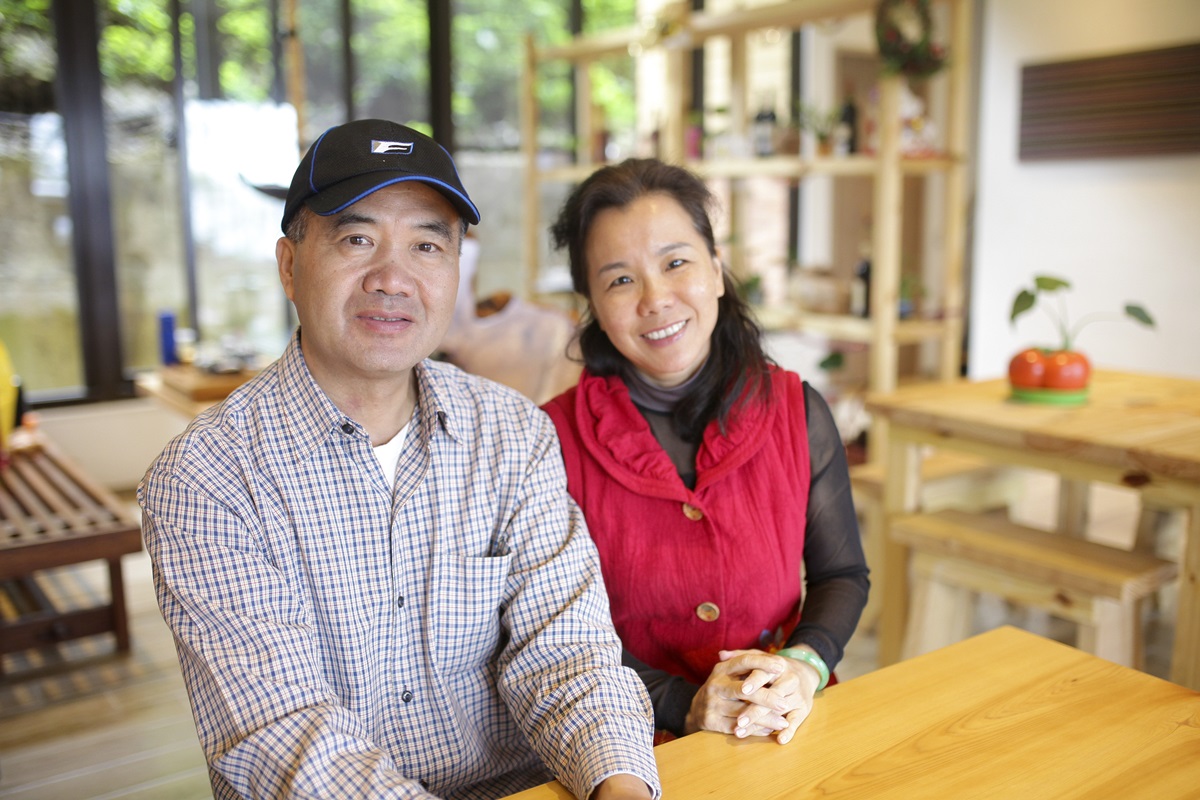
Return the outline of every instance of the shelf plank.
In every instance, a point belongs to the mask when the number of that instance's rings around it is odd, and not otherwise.
[[[776,307],[760,307],[755,309],[755,315],[762,326],[769,330],[790,330],[821,335],[833,340],[856,343],[868,343],[872,341],[874,323],[868,318],[845,314],[833,314],[813,312],[791,306]],[[896,321],[895,332],[896,344],[913,344],[940,338],[945,332],[948,323],[942,319],[905,319]]]
[[[797,29],[806,24],[824,19],[850,16],[873,11],[876,5],[875,0],[789,0],[775,4],[717,12],[696,12],[690,16],[688,27],[693,39],[692,46],[705,38],[745,33],[757,29],[776,27],[788,29]]]
[[[707,38],[739,35],[758,29],[775,27],[793,30],[818,20],[873,12],[876,0],[789,0],[771,5],[720,12],[697,12],[690,15],[680,28],[661,44],[667,47],[684,48],[696,47]],[[634,25],[577,37],[564,44],[539,47],[536,55],[539,62],[562,60],[581,62],[609,56],[631,55],[631,48],[654,46],[653,37],[642,26]]]
[[[727,178],[773,177],[788,179],[797,179],[814,175],[874,177],[879,167],[873,156],[853,155],[854,156],[806,158],[798,156],[771,156],[767,157],[721,158],[706,160],[689,160],[683,165],[705,178]],[[537,180],[547,183],[581,181],[603,164],[577,164],[537,170]],[[901,159],[900,170],[907,175],[924,175],[947,171],[958,161],[950,156]]]
[[[645,34],[644,30],[637,26],[629,26],[577,37],[564,44],[541,46],[536,49],[536,61],[541,62],[563,60],[573,62],[587,61],[609,56],[630,55],[630,47],[641,43]]]

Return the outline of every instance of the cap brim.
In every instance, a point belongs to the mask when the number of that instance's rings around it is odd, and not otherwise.
[[[438,191],[453,205],[467,223],[477,225],[480,220],[479,211],[467,196],[457,188],[430,177],[395,171],[377,171],[354,177],[329,187],[306,199],[305,205],[316,214],[323,216],[335,214],[384,187],[398,183],[415,181],[425,184]]]

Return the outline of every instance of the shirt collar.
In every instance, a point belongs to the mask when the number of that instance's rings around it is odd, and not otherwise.
[[[367,433],[356,420],[340,411],[311,375],[300,346],[301,330],[297,329],[278,363],[282,417],[288,433],[287,437],[298,459],[305,458],[332,436],[353,436],[367,439]],[[462,416],[462,404],[449,389],[446,366],[427,359],[416,366],[418,392],[417,409],[418,428],[426,439],[443,429],[455,442],[462,439],[454,423],[456,416]]]

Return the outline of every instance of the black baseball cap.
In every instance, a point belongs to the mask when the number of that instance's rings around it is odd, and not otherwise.
[[[479,211],[467,195],[449,153],[430,137],[398,123],[376,119],[363,119],[330,128],[313,143],[297,168],[288,191],[281,226],[285,234],[292,217],[305,205],[316,214],[326,216],[338,213],[359,200],[386,186],[405,181],[420,181],[439,191],[454,205],[468,224],[479,224]]]

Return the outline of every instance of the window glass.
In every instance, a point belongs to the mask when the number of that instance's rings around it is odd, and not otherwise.
[[[382,118],[402,122],[429,134],[429,20],[426,0],[354,0],[354,32],[352,43],[355,65],[355,111],[358,118]]]
[[[133,4],[113,1],[101,8],[99,52],[111,197],[111,215],[124,364],[126,370],[151,368],[160,360],[158,313],[171,312],[186,326],[186,276],[180,207],[179,161],[174,119],[172,87],[174,78],[172,30],[167,0],[142,0]]]
[[[453,109],[458,163],[465,183],[480,209],[484,220],[474,233],[481,245],[474,292],[481,297],[500,290],[520,293],[524,291],[523,216],[522,188],[525,164],[521,152],[521,113],[527,33],[538,46],[561,44],[570,38],[566,0],[532,0],[518,5],[498,0],[455,0],[452,32],[453,78]],[[572,71],[566,62],[541,65],[534,86],[538,111],[538,156],[556,164],[570,159],[574,151]],[[632,128],[634,105],[632,58],[608,59],[594,67],[593,76],[597,90],[593,100],[603,99],[606,120]],[[634,0],[583,1],[585,32],[634,25]],[[541,185],[540,220],[550,219],[571,186],[561,183]],[[542,236],[541,248],[548,249],[547,236]]]
[[[284,28],[295,35],[285,38],[285,50],[287,101],[300,112],[301,146],[305,148],[328,128],[345,121],[346,104],[344,99],[345,65],[341,0],[295,0],[296,23],[294,28],[289,27],[286,17],[288,4],[284,4]],[[302,70],[290,62],[298,58],[302,63]]]
[[[281,352],[291,327],[287,302],[278,280],[274,254],[283,202],[278,195],[286,188],[299,157],[300,126],[293,105],[272,100],[277,79],[271,63],[272,19],[268,5],[254,0],[209,0],[188,6],[199,12],[184,32],[193,32],[185,41],[185,104],[188,195],[196,274],[197,336],[196,356],[203,363],[240,358],[252,361],[269,361]],[[313,10],[321,14],[334,7],[329,2]],[[308,18],[315,31],[324,25]],[[287,95],[295,89],[283,82]]]
[[[520,146],[519,107],[525,57],[525,36],[529,33],[539,45],[562,42],[567,38],[566,4],[560,0],[532,0],[517,6],[497,0],[455,0],[452,35],[453,71],[453,107],[456,143],[459,148],[484,151],[517,150]],[[562,116],[570,97],[556,85],[552,94],[543,97],[543,107],[549,106]]]
[[[0,287],[0,335],[30,399],[77,392],[84,382],[80,340],[78,299],[72,245],[72,221],[68,205],[68,181],[65,139],[53,87],[58,64],[48,2],[0,0]]]

